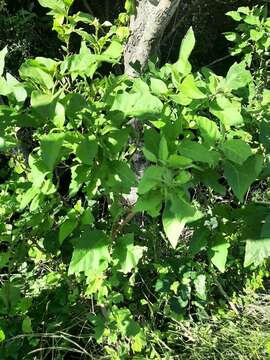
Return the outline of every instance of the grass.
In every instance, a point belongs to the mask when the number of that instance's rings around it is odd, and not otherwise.
[[[189,322],[175,323],[170,331],[169,346],[173,347],[178,343],[178,348],[169,359],[190,360],[263,360],[270,359],[270,295],[260,294],[255,297],[252,302],[244,306],[239,318],[229,316],[224,320],[211,320],[210,322],[198,324]]]

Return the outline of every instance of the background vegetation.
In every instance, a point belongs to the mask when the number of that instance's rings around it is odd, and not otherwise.
[[[0,163],[0,359],[18,359],[266,359],[270,357],[269,264],[270,249],[269,168],[269,114],[270,100],[269,77],[270,20],[266,1],[183,1],[162,39],[158,61],[151,59],[147,71],[137,79],[130,79],[123,75],[123,47],[128,37],[127,2],[111,1],[1,1],[0,26]],[[135,178],[133,161],[137,148],[141,148],[148,165],[141,180]],[[133,207],[126,201],[132,187],[138,187],[139,198]],[[136,132],[130,123],[135,116],[143,128]]]

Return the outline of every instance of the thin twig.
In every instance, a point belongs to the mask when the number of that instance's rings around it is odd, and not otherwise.
[[[221,284],[218,280],[214,273],[212,271],[212,273],[214,280],[215,284],[217,287],[222,296],[226,299],[232,311],[238,316],[240,315],[239,309],[237,307],[231,300],[227,293],[225,291]]]
[[[120,234],[121,232],[125,225],[126,225],[135,217],[136,213],[131,211],[127,216],[126,219],[122,220],[118,225],[112,232],[112,238],[115,239],[115,238],[119,232]]]

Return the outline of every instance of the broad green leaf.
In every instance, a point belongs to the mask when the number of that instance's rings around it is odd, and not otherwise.
[[[222,177],[221,176],[217,171],[213,169],[209,169],[206,173],[201,173],[200,179],[201,177],[201,182],[206,186],[210,188],[214,191],[224,196],[226,193],[226,188],[225,186],[220,184],[218,180]]]
[[[102,53],[103,58],[104,56],[104,60],[105,62],[105,58],[108,57],[108,59],[116,59],[116,60],[120,58],[122,54],[123,50],[123,47],[121,43],[116,40],[112,40],[110,44],[106,50]]]
[[[92,136],[85,136],[84,138],[78,146],[76,150],[76,154],[83,164],[90,165],[91,165],[95,156],[96,155],[98,146],[97,145],[97,141],[94,135],[90,135]]]
[[[112,257],[117,261],[116,265],[118,270],[126,274],[132,271],[137,265],[142,256],[145,249],[143,246],[134,245],[134,234],[126,234],[117,240],[117,241]]]
[[[20,67],[19,72],[21,79],[25,80],[29,80],[36,84],[41,86],[46,89],[51,89],[54,85],[53,75],[56,70],[57,62],[53,61],[52,59],[48,59],[44,60],[46,58],[37,58],[35,59],[29,59],[24,62]]]
[[[228,140],[224,142],[221,146],[221,150],[222,150],[226,158],[231,161],[240,165],[242,165],[247,159],[249,157],[253,154],[252,153],[250,146],[242,140],[238,139],[231,139],[233,140]]]
[[[81,217],[80,221],[82,225],[89,225],[93,224],[94,220],[95,220],[91,210],[89,209],[91,208],[89,208],[85,210]]]
[[[110,153],[115,155],[119,153],[128,142],[129,136],[129,130],[124,128],[120,129],[113,129],[109,131],[106,135],[106,138],[103,137],[103,144],[105,143]]]
[[[209,248],[209,253],[211,261],[218,269],[222,274],[225,270],[226,262],[227,262],[228,250],[230,246],[230,244],[224,239],[216,239],[215,243]]]
[[[174,154],[170,156],[167,162],[167,163],[169,166],[179,168],[184,168],[182,169],[188,168],[192,165],[193,161],[193,160],[187,157],[182,156],[180,155]]]
[[[116,95],[112,106],[111,111],[118,111],[122,112],[125,116],[136,117],[154,116],[161,114],[163,109],[163,105],[161,101],[156,97],[151,94],[149,90],[142,91],[135,93],[128,93],[126,92]]]
[[[94,16],[91,15],[87,13],[79,11],[78,13],[77,11],[77,13],[73,15],[73,18],[75,22],[82,22],[88,24],[90,24],[91,25],[95,19]]]
[[[255,181],[262,170],[263,166],[263,157],[260,155],[255,155],[250,157],[241,165],[235,165],[228,162],[225,163],[224,174],[227,180],[235,195],[236,195],[240,202],[242,202],[247,191],[251,184]]]
[[[184,76],[190,73],[191,69],[191,66],[188,60],[195,45],[195,38],[194,33],[192,28],[189,28],[189,29],[182,41],[180,49],[179,57],[177,61],[173,66],[176,71]]]
[[[258,31],[254,29],[251,29],[250,32],[250,36],[251,40],[255,41],[256,42],[261,39],[264,35],[264,31]]]
[[[246,242],[245,255],[244,266],[246,267],[251,265],[254,264],[254,266],[258,266],[266,259],[270,257],[270,216],[267,216],[261,230],[260,238],[258,239],[248,239]]]
[[[61,133],[55,133],[51,134],[45,135],[41,137],[41,158],[44,164],[47,166],[48,170],[52,171],[57,162],[61,147],[63,143],[65,136],[65,134]]]
[[[109,246],[109,242],[106,236],[103,231],[97,230],[91,230],[87,228],[82,233],[80,237],[74,240],[74,248],[71,261],[69,266],[68,273],[69,275],[74,274],[78,274],[81,272],[88,273],[92,272],[94,273],[98,271],[100,267],[104,267],[110,261]]]
[[[30,203],[34,198],[40,191],[38,188],[32,186],[23,194],[20,200],[20,210],[26,209],[25,208],[26,206],[30,204]]]
[[[234,20],[237,21],[241,21],[242,19],[242,17],[240,13],[236,11],[230,11],[225,14],[230,17]]]
[[[71,167],[71,182],[69,188],[69,196],[72,197],[76,195],[79,190],[83,185],[90,177],[91,168],[87,165],[81,164],[80,165],[76,165]]]
[[[227,98],[222,95],[218,96],[217,96],[216,100],[212,102],[211,102],[209,111],[218,118],[222,123],[225,127],[235,126],[240,125],[243,123],[243,118],[241,114],[241,104],[235,101],[231,101]]]
[[[60,225],[59,234],[59,243],[62,244],[65,239],[74,231],[78,224],[75,214],[73,214],[69,216],[69,218]]]
[[[55,113],[53,117],[52,121],[55,126],[60,129],[63,129],[65,121],[65,107],[59,102],[57,102],[55,108]]]
[[[151,82],[150,86],[152,93],[158,96],[165,95],[168,93],[168,89],[167,86],[164,81],[155,78],[151,78]]]
[[[270,90],[266,89],[263,90],[263,94],[262,105],[264,106],[269,104],[270,102]]]
[[[5,63],[5,58],[8,52],[7,46],[1,50],[0,53],[0,76],[2,76],[4,71]]]
[[[90,49],[86,46],[85,42],[82,42],[79,54],[71,55],[65,58],[61,65],[61,74],[71,74],[73,81],[79,76],[83,78],[88,77],[92,78],[98,66],[98,59],[96,55],[91,53]]]
[[[189,247],[189,254],[193,257],[198,254],[201,250],[205,249],[211,234],[210,234],[208,229],[204,228],[200,228],[196,231],[195,231],[190,242]]]
[[[9,89],[8,97],[12,102],[12,97],[14,97],[18,103],[24,103],[27,97],[27,92],[24,87],[23,84],[18,81],[15,77],[8,73],[6,75],[6,84],[8,89]]]
[[[168,147],[166,139],[164,136],[162,136],[159,144],[159,159],[163,161],[166,161],[168,157],[169,153],[168,151]]]
[[[135,185],[136,183],[136,179],[134,173],[131,169],[129,165],[127,163],[115,160],[111,162],[108,166],[108,173],[107,178],[105,182],[105,186],[110,190],[114,191],[115,192],[120,192],[126,194],[130,192],[131,187]]]
[[[0,327],[0,343],[4,341],[6,337],[5,338],[5,333],[4,332]]]
[[[62,13],[65,14],[65,5],[66,5],[64,0],[38,0],[39,4],[43,7],[49,8],[49,9],[53,10],[58,13]]]
[[[214,121],[208,119],[208,118],[201,116],[196,116],[194,119],[203,138],[207,144],[212,145],[216,143],[220,138],[221,137],[220,132],[217,125]]]
[[[125,4],[124,6],[126,10],[128,15],[134,15],[136,12],[136,4],[135,0],[125,0]]]
[[[207,299],[206,290],[206,276],[202,274],[200,274],[195,278],[194,283],[196,294],[197,297],[204,301]]]
[[[232,42],[236,41],[237,37],[237,34],[234,32],[227,32],[223,33],[223,34],[227,40]]]
[[[245,253],[244,266],[247,267],[253,264],[255,265],[253,266],[258,266],[266,259],[270,257],[270,235],[268,238],[247,240],[246,243]]]
[[[162,205],[163,197],[162,193],[158,190],[154,191],[150,191],[145,194],[140,196],[137,201],[135,205],[134,210],[136,212],[141,212],[146,211],[150,216],[154,217],[159,216]]]
[[[7,266],[6,265],[9,261],[10,257],[10,253],[8,252],[0,252],[0,271],[3,267]]]
[[[180,85],[179,88],[182,93],[186,96],[192,99],[203,99],[207,97],[198,87],[192,74],[191,74],[187,76]]]
[[[144,146],[143,151],[147,153],[145,153],[146,158],[150,161],[156,162],[157,160],[159,151],[160,135],[154,128],[145,130],[144,135]],[[148,156],[152,158],[150,158],[146,157]]]
[[[211,167],[215,162],[215,158],[209,150],[201,144],[198,143],[193,141],[188,140],[184,140],[180,143],[179,147],[179,151],[181,155],[188,158],[198,162],[208,163]]]
[[[155,154],[151,153],[148,149],[144,147],[143,149],[143,153],[145,157],[148,161],[155,162],[153,163],[157,162],[157,158]]]
[[[173,248],[176,248],[179,238],[186,224],[192,222],[196,221],[202,217],[202,213],[185,200],[176,194],[171,194],[170,199],[166,202],[164,212],[163,210],[162,219],[163,227],[166,235],[169,241]]]
[[[44,120],[50,120],[54,117],[55,113],[56,105],[57,101],[53,95],[51,94],[44,94],[43,92],[34,90],[31,94],[31,101],[32,113],[40,118]]]
[[[249,14],[251,15],[246,15],[248,16],[244,17],[244,22],[246,22],[247,24],[254,25],[258,25],[259,27],[260,23],[260,18],[257,16],[253,15]]]
[[[23,333],[28,334],[32,333],[33,332],[32,327],[32,322],[30,317],[28,316],[26,316],[23,321],[22,324],[22,329]]]
[[[244,87],[249,84],[252,79],[251,74],[247,69],[246,71],[246,66],[245,62],[240,62],[242,63],[234,63],[230,68],[227,74],[225,83],[228,88],[234,90]]]
[[[144,194],[153,189],[156,187],[160,186],[162,181],[162,177],[164,173],[165,169],[161,167],[157,166],[151,166],[146,169],[142,178],[138,186],[138,193],[140,194]]]

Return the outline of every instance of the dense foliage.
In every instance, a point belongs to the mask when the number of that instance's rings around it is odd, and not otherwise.
[[[241,293],[263,288],[263,282],[268,276],[268,259],[270,255],[270,217],[268,183],[270,174],[269,151],[269,111],[270,101],[269,78],[270,19],[264,7],[241,7],[226,14],[239,24],[234,32],[224,34],[232,44],[231,54],[238,58],[222,77],[205,67],[194,73],[189,58],[195,46],[195,33],[191,27],[183,39],[177,61],[160,67],[151,60],[145,74],[133,80],[122,74],[123,45],[129,36],[127,13],[121,13],[113,23],[99,21],[89,13],[69,11],[73,0],[39,0],[40,5],[48,9],[61,44],[62,58],[37,57],[26,59],[20,67],[18,79],[4,68],[9,49],[5,46],[0,53],[0,160],[0,229],[0,359],[74,358],[149,359],[170,358],[181,353],[183,344],[174,342],[175,333],[180,331],[183,320],[204,321],[211,316],[222,317],[230,310],[237,316],[241,310]],[[132,162],[141,148],[147,165],[141,180],[136,178]],[[128,195],[137,188],[138,197],[135,205],[129,205]],[[131,123],[135,117],[141,123],[141,131],[135,130]]]

